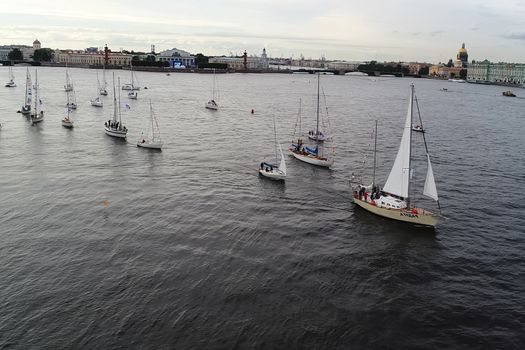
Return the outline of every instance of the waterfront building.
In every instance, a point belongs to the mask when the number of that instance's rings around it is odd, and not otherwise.
[[[69,65],[82,65],[84,66],[95,65],[104,66],[104,52],[102,51],[91,52],[82,50],[55,50],[55,62],[60,63],[65,63]],[[108,65],[113,66],[130,66],[132,55],[121,53],[123,52],[108,52]]]
[[[252,70],[264,70],[269,69],[269,60],[266,53],[266,49],[263,49],[261,56],[246,56],[246,68]],[[230,57],[223,56],[219,57],[209,57],[209,63],[214,63],[227,64],[228,68],[236,70],[242,70],[245,68],[244,64],[245,58],[244,56],[238,57]]]
[[[24,61],[25,60],[31,60],[35,50],[41,48],[41,43],[37,39],[33,42],[32,46],[22,45],[6,45],[0,46],[0,61],[9,61],[8,56],[11,51],[16,48],[20,50],[22,53]]]
[[[356,71],[358,67],[358,66],[362,64],[362,62],[358,62],[340,61],[331,61],[326,64],[327,69],[337,70],[341,70]]]
[[[179,49],[173,48],[173,49],[160,52],[157,57],[156,56],[157,61],[164,62],[169,62],[170,66],[174,68],[181,67],[179,68],[190,67],[195,67],[195,59],[194,55],[193,55],[188,52]]]
[[[459,68],[466,68],[468,63],[468,54],[466,49],[465,48],[465,43],[463,43],[461,48],[458,51],[457,56],[456,54],[456,59],[454,62],[454,67]]]
[[[492,63],[486,60],[481,62],[472,63],[468,65],[467,74],[467,82],[494,84],[510,85],[523,86],[525,83],[525,64],[505,63]]]
[[[409,62],[407,66],[409,70],[409,74],[412,75],[418,75],[421,69],[429,66],[431,65],[427,63]]]

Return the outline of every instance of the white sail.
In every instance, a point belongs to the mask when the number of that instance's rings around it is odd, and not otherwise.
[[[427,174],[424,186],[423,193],[426,196],[435,200],[436,201],[438,201],[438,195],[433,172],[429,155],[427,154]]]
[[[283,172],[284,175],[286,175],[286,165],[285,158],[283,154],[281,145],[279,143],[278,145],[280,153],[280,159],[279,170]]]
[[[25,102],[26,106],[31,106],[32,100],[32,83],[31,76],[29,72],[29,70],[27,67],[26,80],[26,100]]]
[[[411,86],[410,98],[408,108],[403,134],[398,152],[393,166],[383,189],[385,192],[406,198],[408,197],[409,190],[410,172],[411,133],[412,123],[413,97],[413,86]]]

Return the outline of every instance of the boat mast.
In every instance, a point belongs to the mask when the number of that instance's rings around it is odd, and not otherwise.
[[[376,170],[376,158],[377,140],[377,127],[378,123],[376,119],[375,123],[375,127],[374,150],[374,157],[373,176],[373,180],[372,187],[375,188]]]
[[[275,159],[277,165],[278,156],[277,158],[277,142],[276,129],[275,114],[273,117],[274,139],[274,143],[275,153]]]
[[[115,87],[114,72],[113,74],[113,88],[114,104],[114,108],[113,121],[115,124],[117,117],[117,103]],[[119,83],[120,85],[120,82]]]
[[[151,122],[152,138],[154,142],[155,140],[155,136],[154,121],[153,112],[152,103],[150,99],[150,116]]]
[[[411,155],[412,151],[412,132],[413,116],[413,112],[414,90],[414,86],[415,85],[411,84],[410,105],[410,130],[408,136],[409,134],[409,156],[408,183],[408,190],[407,192],[409,197],[406,198],[407,206],[408,208],[410,204],[410,189],[412,165]]]
[[[319,117],[320,99],[320,73],[318,73],[317,95],[317,106],[316,125],[316,138],[318,141],[319,135]]]
[[[119,128],[121,125],[121,108],[120,103],[121,105],[120,94],[120,89],[117,90],[119,91],[118,98],[118,116]],[[120,86],[120,77],[118,77],[118,86]]]
[[[35,117],[38,117],[38,83],[37,70],[35,70],[35,109],[34,113]]]
[[[29,71],[27,67],[26,75],[25,90],[25,95],[24,106],[27,106],[28,98],[28,83]]]

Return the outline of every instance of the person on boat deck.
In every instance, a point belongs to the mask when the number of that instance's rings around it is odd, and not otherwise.
[[[265,163],[261,162],[260,167],[261,170],[265,169],[264,168],[264,164]]]

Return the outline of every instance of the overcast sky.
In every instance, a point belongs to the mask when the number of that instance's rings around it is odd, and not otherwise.
[[[81,49],[92,46],[101,47],[106,43],[115,51],[121,48],[149,52],[150,44],[156,44],[156,52],[176,47],[190,52],[217,55],[241,54],[245,49],[250,54],[260,54],[264,46],[271,57],[298,57],[302,54],[307,58],[318,58],[324,55],[327,59],[416,61],[441,62],[454,58],[462,42],[466,43],[469,59],[514,62],[525,62],[525,0],[399,0],[393,1],[315,0],[190,0],[54,0],[50,1],[34,0],[3,0],[0,9],[0,44],[31,44],[37,37],[44,47]]]

